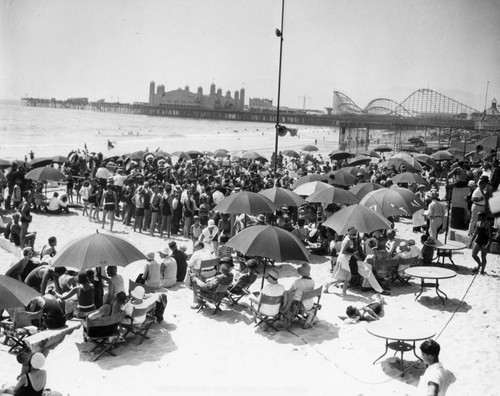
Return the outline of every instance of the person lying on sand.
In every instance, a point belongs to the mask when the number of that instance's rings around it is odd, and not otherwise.
[[[379,320],[383,313],[383,306],[385,303],[383,299],[380,295],[376,295],[375,301],[360,308],[357,308],[353,306],[348,306],[346,309],[346,313],[347,317],[341,317],[345,323],[350,324],[354,324],[360,321],[366,321],[370,322],[372,321]]]

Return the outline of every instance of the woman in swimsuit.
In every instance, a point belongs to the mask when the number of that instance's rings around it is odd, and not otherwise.
[[[346,310],[347,316],[352,319],[357,321],[361,321],[361,320],[370,322],[376,320],[380,319],[379,315],[383,312],[382,304],[379,302],[373,302],[359,309],[352,306],[348,306]]]
[[[89,282],[88,277],[86,273],[82,271],[78,275],[78,285],[72,289],[67,293],[63,295],[57,294],[59,293],[54,293],[57,297],[63,301],[67,300],[76,294],[77,298],[78,304],[75,310],[75,316],[80,319],[85,318],[91,312],[95,311],[96,309],[94,302],[94,290],[93,285]]]
[[[475,226],[474,232],[472,238],[472,258],[478,263],[478,267],[473,269],[473,274],[481,271],[481,275],[485,273],[486,260],[486,256],[490,246],[492,240],[492,236],[491,223],[486,220],[486,214],[482,212],[478,214],[478,220]],[[478,253],[481,252],[481,259],[479,259]]]

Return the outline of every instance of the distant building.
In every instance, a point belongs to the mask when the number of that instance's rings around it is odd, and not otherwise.
[[[273,108],[273,103],[272,99],[251,98],[249,98],[249,109],[252,110],[272,110]]]
[[[211,84],[209,95],[203,95],[203,87],[199,87],[196,93],[190,92],[188,85],[184,89],[180,89],[165,92],[165,85],[158,85],[155,93],[155,81],[150,82],[149,99],[149,105],[154,106],[162,106],[171,105],[195,108],[226,110],[235,110],[240,111],[244,110],[245,102],[245,91],[243,87],[240,91],[235,91],[234,98],[231,95],[230,90],[223,96],[221,87],[216,90],[215,84]]]

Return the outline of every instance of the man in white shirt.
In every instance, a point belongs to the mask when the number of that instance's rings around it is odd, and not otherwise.
[[[456,381],[456,378],[452,372],[444,368],[442,364],[439,360],[440,345],[435,341],[430,339],[423,342],[420,347],[423,360],[427,367],[426,371],[420,379],[417,389],[417,395],[423,395],[427,396],[431,395],[436,396],[445,396],[450,385]]]
[[[191,285],[191,275],[197,275],[200,268],[201,261],[208,260],[215,258],[211,251],[205,248],[205,243],[198,241],[193,244],[193,253],[187,263],[188,268],[184,282],[189,288]],[[204,279],[215,276],[216,272],[215,268],[214,267],[210,268],[206,268],[205,267],[200,276]]]
[[[63,202],[60,198],[59,200],[59,196],[58,192],[54,192],[52,199],[51,197],[46,208],[47,212],[55,214],[56,213],[61,213],[64,209],[67,213],[68,212],[67,205],[68,205],[67,201]]]
[[[220,203],[224,198],[224,194],[221,191],[220,186],[216,186],[215,190],[212,195],[212,197],[214,205],[216,205]]]

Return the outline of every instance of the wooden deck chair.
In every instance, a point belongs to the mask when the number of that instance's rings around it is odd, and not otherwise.
[[[105,353],[106,353],[112,356],[116,356],[112,351],[119,339],[120,334],[119,329],[120,324],[124,317],[122,313],[103,317],[95,319],[90,319],[87,317],[83,324],[85,342],[91,342],[95,344],[94,348],[89,352],[91,356],[96,350],[97,352],[93,357],[93,361],[97,360]]]
[[[221,311],[220,306],[227,291],[230,285],[221,285],[220,283],[214,291],[206,291],[202,290],[193,283],[194,290],[199,301],[201,301],[200,306],[197,312],[199,312],[206,308],[208,303],[212,304],[215,308],[213,312],[214,316],[218,311]]]
[[[418,261],[418,257],[412,257],[410,258],[399,258],[398,263],[398,270],[394,273],[390,279],[390,282],[393,283],[396,281],[400,281],[401,283],[405,285],[409,285],[409,281],[412,277],[402,275],[402,272],[403,274],[405,268],[408,268],[416,265]]]
[[[318,288],[310,291],[303,291],[300,300],[299,300],[301,304],[301,308],[297,314],[297,318],[304,321],[303,329],[312,327],[315,318],[317,314],[317,311],[321,309],[320,303],[322,292],[322,286]],[[304,306],[303,308],[302,302],[311,299],[313,299],[316,298],[316,301],[314,301],[313,306],[310,311],[305,311]]]
[[[273,325],[281,316],[280,308],[283,302],[283,295],[279,296],[272,296],[261,294],[258,303],[255,303],[253,299],[250,308],[254,315],[254,319],[256,323],[255,327],[261,326],[259,324],[265,323],[271,328],[277,331],[280,331]],[[262,312],[261,309],[262,304],[272,306],[276,306],[277,313],[273,315],[268,315]]]
[[[33,328],[36,330],[41,328],[41,323],[43,314],[42,310],[35,312],[31,312],[20,310],[16,310],[11,321],[7,320],[2,322],[2,327],[4,330],[4,338],[3,342],[6,346],[11,340],[13,344],[8,351],[11,352],[18,348],[23,349],[27,347],[27,346],[23,339],[30,335]]]
[[[125,338],[131,333],[139,337],[139,346],[145,339],[149,339],[148,333],[153,323],[156,323],[156,318],[149,313],[154,309],[156,305],[156,301],[148,306],[142,307],[134,307],[131,315],[125,317],[131,320],[131,324],[122,323],[121,326],[125,331],[122,338]],[[145,316],[144,322],[137,324],[137,318],[141,318]],[[135,319],[136,323],[133,323]]]
[[[246,286],[248,287],[244,287],[240,288],[238,293],[233,293],[229,287],[228,289],[225,296],[225,297],[228,301],[229,305],[232,306],[237,305],[242,297],[251,294],[248,288],[250,285]]]
[[[198,277],[204,280],[208,278],[208,276],[205,276],[204,273],[210,272],[214,269],[217,269],[220,263],[220,258],[215,258],[211,259],[205,260],[200,261],[200,267],[198,271]]]
[[[393,278],[396,273],[397,275],[397,271],[399,264],[399,258],[385,258],[383,259],[374,259],[372,266],[372,270],[375,277],[380,281],[385,281],[385,284]]]
[[[161,289],[159,288],[157,288],[138,283],[131,280],[129,280],[129,295],[131,291],[135,289],[135,287],[140,286],[144,288],[146,294],[150,294],[155,293]]]

